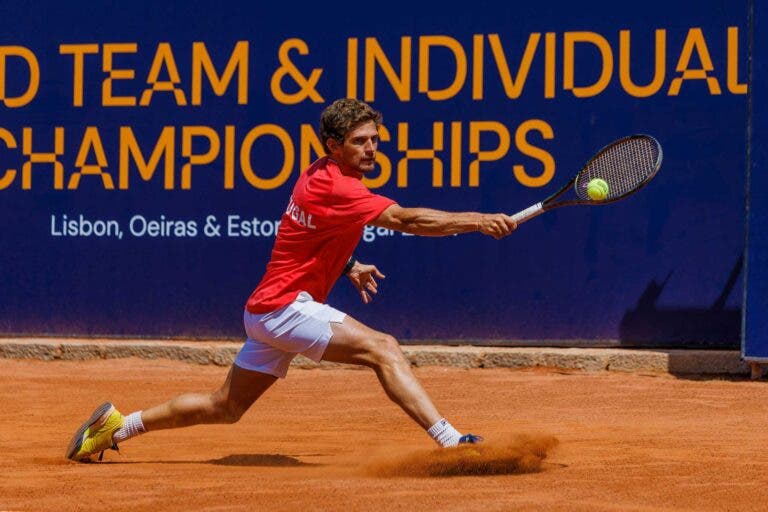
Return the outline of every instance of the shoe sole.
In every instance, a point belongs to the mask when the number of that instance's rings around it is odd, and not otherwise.
[[[98,428],[105,423],[109,415],[114,409],[113,403],[105,402],[96,408],[89,419],[79,428],[71,439],[68,446],[66,454],[67,459],[75,461],[80,461],[74,458],[76,453],[78,452],[82,444],[84,432],[90,427]]]

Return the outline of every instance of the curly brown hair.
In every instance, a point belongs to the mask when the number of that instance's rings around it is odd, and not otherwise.
[[[323,147],[326,152],[330,152],[327,146],[327,139],[332,138],[341,143],[348,132],[363,123],[374,121],[377,127],[381,124],[382,118],[381,113],[375,110],[367,104],[359,100],[351,98],[343,98],[335,101],[323,110],[320,117],[320,135]]]

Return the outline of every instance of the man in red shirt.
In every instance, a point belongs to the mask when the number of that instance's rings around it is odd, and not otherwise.
[[[351,256],[367,224],[417,235],[444,236],[477,231],[498,238],[508,235],[517,227],[513,219],[505,214],[459,213],[420,208],[403,208],[389,198],[371,193],[359,180],[374,169],[381,115],[362,101],[341,98],[324,110],[321,116],[321,138],[328,155],[314,162],[297,180],[280,225],[266,273],[246,303],[243,320],[248,337],[221,388],[210,394],[185,394],[157,406],[124,416],[110,403],[101,404],[72,437],[65,456],[78,462],[145,432],[208,423],[234,423],[279,378],[284,378],[291,360],[299,353],[312,359],[367,366],[375,371],[386,393],[442,447],[480,441],[479,436],[461,434],[441,416],[412,371],[395,338],[371,328],[324,303],[337,278],[346,273],[366,305],[377,291],[377,280],[385,277],[375,266],[361,263]]]

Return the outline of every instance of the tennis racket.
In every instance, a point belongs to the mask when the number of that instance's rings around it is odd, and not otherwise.
[[[518,225],[545,212],[562,206],[579,205],[604,205],[623,199],[643,188],[658,173],[663,157],[662,148],[656,139],[648,135],[632,135],[618,140],[608,145],[595,154],[575,176],[559,190],[542,201],[511,216]],[[608,190],[605,198],[596,200],[589,197],[587,189],[590,182],[595,179],[604,180],[608,185]],[[575,194],[576,199],[559,199],[572,187]]]

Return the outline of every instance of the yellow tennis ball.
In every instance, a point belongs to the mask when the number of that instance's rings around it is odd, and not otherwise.
[[[609,191],[609,187],[606,181],[599,178],[594,179],[590,180],[587,186],[587,193],[591,200],[603,200],[607,198]]]

